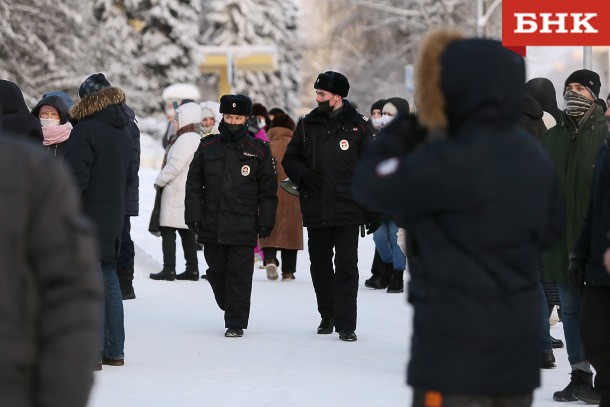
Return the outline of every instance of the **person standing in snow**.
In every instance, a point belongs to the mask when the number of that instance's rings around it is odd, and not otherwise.
[[[347,78],[339,72],[328,71],[319,74],[314,84],[318,106],[307,115],[300,119],[292,139],[288,145],[282,164],[289,178],[299,186],[301,210],[304,224],[308,229],[308,242],[311,265],[310,269],[321,320],[317,330],[317,334],[331,334],[334,327],[343,341],[356,341],[358,274],[358,238],[360,225],[366,225],[367,233],[371,234],[379,227],[381,220],[379,215],[368,211],[354,200],[349,188],[354,169],[359,161],[364,146],[372,140],[373,132],[369,119],[359,113],[346,99],[350,86]],[[333,266],[333,250],[334,254],[335,270]]]
[[[545,281],[556,282],[561,300],[562,321],[568,357],[571,367],[571,380],[565,388],[554,393],[553,399],[557,401],[575,401],[574,391],[587,389],[592,392],[592,373],[579,336],[582,293],[570,285],[567,279],[569,257],[585,217],[588,206],[597,154],[604,142],[610,137],[603,108],[597,102],[601,84],[599,75],[593,71],[582,69],[571,73],[565,81],[563,94],[565,102],[565,109],[556,126],[550,129],[542,138],[542,143],[556,168],[566,202],[565,215],[566,221],[566,230],[561,239],[557,244],[545,252],[544,265]]]
[[[204,256],[209,267],[207,278],[212,287],[217,304],[223,310],[227,337],[241,337],[248,325],[253,272],[253,250],[258,238],[270,237],[274,226],[277,203],[277,182],[269,148],[261,141],[247,135],[248,128],[247,119],[252,113],[252,101],[247,95],[230,94],[221,96],[219,110],[224,115],[219,125],[219,133],[202,139],[189,167],[186,185],[185,222],[204,246]]]
[[[259,239],[259,245],[263,252],[267,278],[275,281],[278,277],[277,268],[281,264],[282,276],[282,281],[289,281],[295,279],[297,256],[298,250],[303,250],[303,232],[302,217],[298,199],[282,189],[278,187],[278,207],[276,215],[275,226],[270,237]],[[295,129],[295,122],[287,114],[277,114],[271,122],[267,133],[270,141],[271,152],[276,164],[277,178],[277,183],[287,178],[281,161]],[[281,251],[281,263],[277,259],[277,250]]]
[[[73,127],[69,120],[69,115],[68,108],[63,98],[55,95],[51,95],[42,98],[32,110],[32,114],[39,119],[42,127],[43,137],[42,143],[50,155],[60,158],[63,161],[68,140]]]
[[[172,281],[176,279],[197,281],[199,277],[197,251],[195,237],[188,227],[185,222],[185,194],[187,177],[193,156],[199,145],[201,135],[197,132],[198,126],[202,119],[202,111],[198,104],[191,102],[182,105],[177,109],[173,117],[177,131],[168,144],[162,168],[155,181],[155,188],[159,189],[163,188],[161,199],[160,221],[163,253],[163,270],[157,273],[150,274],[151,279]],[[186,262],[186,269],[183,273],[176,275],[176,231],[180,236]]]
[[[131,154],[130,181],[127,185],[125,193],[125,214],[121,240],[121,246],[117,266],[117,271],[123,300],[135,299],[135,292],[133,286],[134,273],[135,251],[134,243],[131,237],[131,217],[138,216],[139,212],[139,180],[140,154],[141,150],[140,143],[140,133],[135,116],[135,112],[125,103],[124,107],[129,119],[128,129],[132,140]]]
[[[117,261],[119,253],[125,212],[125,188],[131,181],[131,136],[128,129],[129,117],[124,107],[125,101],[124,90],[112,86],[101,72],[90,76],[82,83],[79,89],[80,100],[71,108],[71,116],[77,123],[72,131],[66,152],[65,160],[72,172],[81,196],[82,204],[85,212],[94,222],[97,228],[100,251],[100,267],[103,278],[105,299],[104,314],[100,328],[101,345],[98,368],[103,364],[118,366],[124,365],[124,348],[125,336],[122,297],[117,272]]]
[[[477,405],[524,407],[531,406],[534,388],[540,385],[540,340],[542,333],[537,255],[560,237],[563,216],[558,182],[552,164],[538,143],[519,124],[525,74],[523,58],[503,47],[499,40],[469,39],[454,31],[438,30],[428,34],[423,41],[416,69],[416,99],[419,120],[427,131],[423,131],[414,115],[400,115],[387,125],[367,150],[355,174],[352,186],[355,196],[361,203],[379,211],[399,216],[406,222],[409,271],[408,299],[413,307],[413,332],[406,382],[413,387],[413,406],[473,406]]]

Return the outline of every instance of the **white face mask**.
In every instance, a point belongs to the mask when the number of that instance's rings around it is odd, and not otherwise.
[[[41,125],[42,127],[53,126],[59,126],[60,124],[60,120],[58,119],[40,119]]]
[[[381,127],[384,127],[394,119],[394,116],[387,115],[383,115],[381,118]]]
[[[376,129],[378,129],[382,126],[383,122],[383,117],[377,117],[371,119],[373,127]]]
[[[208,126],[210,127],[202,126],[202,130],[204,134],[206,134],[212,131],[212,130],[214,126]]]

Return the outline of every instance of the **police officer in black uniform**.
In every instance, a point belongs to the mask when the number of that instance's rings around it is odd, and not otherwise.
[[[317,334],[331,334],[335,326],[340,339],[346,341],[357,341],[356,334],[358,275],[357,256],[359,226],[367,225],[367,233],[371,233],[380,226],[380,215],[366,212],[363,207],[354,201],[350,192],[350,183],[355,166],[359,161],[363,147],[372,139],[373,129],[368,119],[359,113],[345,98],[349,90],[349,82],[345,76],[338,72],[328,71],[319,75],[314,85],[318,107],[300,119],[282,161],[286,173],[300,188],[300,202],[304,224],[308,229],[308,244],[311,266],[311,275],[322,320],[317,330]],[[336,270],[333,270],[333,248],[335,257],[334,262]]]
[[[253,272],[253,250],[259,237],[269,237],[274,226],[277,203],[277,183],[270,150],[263,142],[247,135],[247,118],[251,115],[252,101],[247,95],[223,95],[220,100],[220,112],[224,115],[219,125],[219,134],[208,136],[202,140],[190,165],[186,186],[185,209],[185,220],[190,229],[198,236],[198,242],[204,244],[204,253],[209,269],[207,276],[219,306],[225,313],[226,337],[241,337],[248,324]]]

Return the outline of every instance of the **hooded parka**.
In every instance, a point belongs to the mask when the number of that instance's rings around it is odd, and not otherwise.
[[[559,192],[552,165],[538,142],[521,127],[519,120],[525,74],[522,58],[503,47],[500,42],[486,39],[463,39],[459,33],[438,30],[423,41],[418,69],[418,111],[421,121],[430,131],[430,144],[421,145],[422,134],[414,117],[399,116],[385,128],[371,145],[356,172],[353,184],[355,197],[373,209],[402,217],[407,223],[407,252],[411,277],[408,286],[408,299],[414,310],[408,383],[418,390],[432,390],[448,394],[491,395],[530,392],[540,384],[541,309],[537,258],[541,249],[557,238],[561,225]]]
[[[125,96],[121,88],[109,87],[87,95],[72,107],[71,115],[77,122],[71,134],[66,152],[65,161],[71,168],[82,197],[82,203],[86,213],[96,224],[100,244],[102,261],[116,262],[118,255],[125,212],[125,194],[126,186],[130,181],[131,149],[132,139],[128,129],[129,117],[124,108]]]

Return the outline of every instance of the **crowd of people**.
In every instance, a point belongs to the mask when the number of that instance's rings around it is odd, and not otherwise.
[[[552,396],[558,402],[577,401],[610,407],[610,165],[607,142],[610,137],[607,102],[600,99],[600,75],[585,68],[569,74],[562,87],[564,110],[558,109],[554,85],[545,77],[525,81],[524,60],[494,40],[466,37],[457,31],[441,30],[430,33],[422,44],[416,70],[418,83],[414,108],[405,98],[389,95],[370,104],[370,116],[362,115],[348,99],[351,84],[346,76],[336,71],[320,72],[313,85],[317,107],[296,121],[280,108],[268,109],[245,94],[225,94],[216,101],[201,101],[197,90],[190,97],[168,100],[163,162],[154,183],[157,195],[148,230],[161,237],[163,269],[149,275],[153,280],[208,280],[224,317],[226,338],[242,338],[249,322],[255,257],[260,257],[268,279],[295,280],[298,251],[303,249],[306,226],[311,276],[320,318],[317,335],[336,333],[341,341],[356,342],[359,279],[358,238],[372,233],[376,249],[367,287],[400,294],[405,288],[404,271],[410,272],[406,295],[415,312],[407,381],[413,388],[413,406],[530,406],[541,370],[555,367],[554,349],[565,345],[550,335],[549,314],[558,305],[571,372],[571,382]],[[135,249],[130,234],[130,217],[139,215],[140,134],[134,112],[127,106],[125,93],[99,72],[86,78],[78,89],[79,101],[60,91],[45,93],[31,110],[17,85],[0,79],[0,165],[15,176],[3,177],[1,202],[12,210],[2,213],[1,297],[0,405],[85,405],[94,370],[125,364],[124,300],[136,299],[133,283]],[[176,275],[176,234],[180,236],[187,269]],[[202,250],[209,269],[200,274],[197,251]]]

